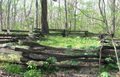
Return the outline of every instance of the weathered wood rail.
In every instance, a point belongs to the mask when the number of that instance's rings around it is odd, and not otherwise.
[[[54,32],[48,34],[58,35],[57,34],[64,36],[62,37],[69,36],[82,36],[87,37],[88,35],[88,31],[70,31],[63,29],[50,29],[50,31],[56,31],[60,33],[52,33]]]
[[[18,42],[18,40],[29,38],[27,37],[30,35],[26,34],[0,34],[0,43],[15,42]],[[34,34],[36,39],[37,38],[40,36],[42,36],[42,34]]]
[[[98,64],[99,60],[99,50],[83,50],[75,49],[61,48],[46,46],[31,42],[24,42],[21,44],[29,46],[29,49],[17,48],[14,49],[17,51],[23,52],[22,56],[25,57],[21,60],[23,61],[27,59],[27,61],[31,60],[40,61],[46,61],[46,59],[50,57],[54,57],[56,58],[58,62],[69,60],[72,60],[80,62],[97,62]],[[105,48],[102,50],[102,56],[101,63],[107,63],[107,61],[105,61],[105,58],[111,56],[107,53],[110,52],[112,52],[109,54],[113,53],[112,54],[114,53],[114,50],[110,51],[110,50],[106,50],[106,48],[108,49],[108,47],[103,47]],[[69,53],[76,52],[74,53],[79,53],[79,55],[73,55],[69,54],[71,55],[66,55],[65,52],[68,51]],[[89,53],[94,53],[92,54],[96,53],[98,55],[89,55]],[[114,55],[111,55],[112,59],[115,59],[115,57]],[[88,55],[85,55],[85,53],[88,53]],[[113,60],[115,61],[117,60]]]
[[[105,40],[101,40],[101,43],[112,43],[111,39],[103,39]],[[113,39],[114,43],[119,44],[120,44],[120,39]]]
[[[31,36],[29,35],[29,31],[23,30],[9,30],[10,34],[8,33],[9,34],[4,33],[6,34],[0,34],[0,43],[4,43],[13,42],[18,42],[18,40],[20,40],[31,39]],[[35,37],[35,39],[39,38],[40,36],[44,37],[44,34],[40,31],[33,31],[33,33]],[[7,32],[7,30],[5,29],[1,30],[4,32]]]
[[[19,32],[28,33],[30,31],[24,30],[10,30],[10,32]],[[7,32],[7,30],[5,29],[1,30],[4,32]],[[35,33],[39,32],[41,31],[32,31]]]
[[[50,33],[48,34],[53,35],[62,35],[63,37],[68,36],[78,36],[87,37],[91,37],[91,35],[94,36],[96,35],[97,36],[97,39],[102,37],[98,37],[100,35],[96,33],[92,33],[87,31],[71,31],[64,29],[49,29]],[[18,32],[23,33],[28,33],[30,31],[18,30],[10,30],[10,32],[17,32],[20,33]],[[44,33],[40,30],[42,29],[38,29],[34,28],[36,30],[32,32],[40,34],[42,34],[43,37]],[[4,29],[1,31],[8,32],[6,31],[8,30]]]
[[[30,31],[20,30],[10,30],[10,32],[28,32]],[[4,32],[7,32],[7,30],[5,29],[1,30]]]
[[[53,35],[62,35],[63,37],[68,36],[85,36],[83,37],[88,36],[88,31],[71,31],[64,29],[49,29],[50,33],[48,34]],[[42,29],[38,29],[36,30],[40,30]],[[35,27],[35,29],[36,29],[36,28]]]
[[[20,59],[13,61],[10,60],[9,62],[13,62],[23,64],[28,65],[29,62],[32,62],[37,64],[37,66],[41,66],[44,64],[39,61],[45,61],[50,57],[55,57],[59,63],[52,64],[52,66],[56,66],[57,65],[59,67],[84,67],[89,66],[89,62],[90,64],[95,63],[97,64],[92,66],[94,67],[98,67],[99,57],[99,52],[101,51],[97,50],[82,50],[76,49],[60,48],[47,46],[38,44],[39,43],[29,42],[22,42],[23,45],[27,45],[29,47],[11,47],[12,50],[7,49],[3,48],[0,49],[0,53],[4,53],[13,54],[21,56],[20,58],[19,56]],[[110,57],[115,61],[109,61],[112,63],[116,63],[116,59],[114,53],[115,53],[113,49],[113,47],[109,46],[104,46],[102,51],[101,62],[103,64],[110,63],[106,61],[105,58]],[[79,62],[79,64],[75,66],[71,65],[70,62],[71,60]],[[60,62],[64,62],[62,61],[67,61],[67,63],[63,64]],[[117,49],[120,49],[120,46],[117,46]],[[120,52],[120,50],[116,50],[119,52]],[[1,60],[2,60],[1,56],[0,59]],[[5,60],[3,61],[7,61],[9,60]],[[89,54],[92,53],[92,55]],[[75,54],[72,53],[74,52]],[[86,64],[87,62],[87,66]],[[120,55],[119,56],[120,58]]]

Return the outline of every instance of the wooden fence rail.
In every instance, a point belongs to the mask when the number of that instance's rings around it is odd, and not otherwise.
[[[18,42],[19,38],[21,40],[22,39],[26,39],[30,36],[27,34],[0,34],[0,43],[15,42]],[[41,34],[34,34],[36,39],[37,38],[40,36],[44,36]]]
[[[21,32],[26,33],[27,32],[28,33],[30,31],[24,30],[10,30],[10,32]],[[41,31],[32,31],[35,33],[39,33]],[[7,32],[7,30],[5,29],[1,30],[4,32]]]
[[[28,62],[30,60],[39,61],[46,61],[46,59],[48,59],[50,57],[54,57],[56,58],[58,62],[69,60],[69,61],[73,60],[79,62],[97,62],[98,64],[99,60],[99,50],[83,50],[75,49],[61,48],[46,46],[31,42],[24,42],[21,44],[26,45],[30,47],[27,49],[19,48],[15,48],[16,52],[17,51],[23,52],[22,55],[24,58],[22,58],[23,63],[25,60],[26,62],[26,58]],[[107,54],[108,52],[105,53],[106,49],[105,51],[106,46],[104,49],[104,51],[102,51],[102,56],[101,63],[107,63],[107,60],[106,62],[105,58],[110,56],[111,55]],[[66,53],[64,52],[68,51],[70,53],[74,52],[76,53],[80,53],[77,55],[71,55],[73,54],[66,55]],[[90,53],[96,54],[95,53],[97,54],[95,55],[91,55],[88,54]],[[115,58],[112,54],[112,58],[115,59]],[[87,54],[89,55],[85,55],[85,53],[89,53]]]
[[[100,34],[93,33],[86,31],[73,31],[69,30],[71,31],[64,29],[49,29],[50,33],[48,34],[53,35],[62,35],[63,37],[68,36],[83,36],[84,37],[89,36],[89,34],[95,35],[99,35]],[[28,33],[30,31],[20,30],[10,30],[10,32],[19,32]],[[36,30],[32,32],[36,33],[40,33],[38,34],[42,33],[41,29],[36,29]],[[6,31],[8,30],[4,29],[1,31],[8,32]],[[43,32],[43,34],[44,34],[44,33]]]
[[[90,65],[85,65],[87,62],[87,64],[90,63],[95,63],[97,64],[92,66],[94,67],[98,67],[99,57],[99,50],[82,50],[76,49],[60,48],[47,46],[38,44],[39,43],[29,42],[22,42],[23,45],[27,45],[29,47],[14,47],[10,48],[13,50],[6,49],[4,48],[0,48],[0,53],[5,53],[18,55],[22,56],[18,58],[20,58],[20,60],[18,59],[14,61],[10,61],[12,60],[8,61],[13,63],[13,62],[17,63],[24,64],[28,65],[29,62],[32,62],[37,64],[37,66],[42,66],[43,64],[43,61],[47,61],[45,60],[51,57],[55,57],[57,59],[57,63],[51,65],[51,66],[55,66],[57,65],[59,67],[85,67]],[[114,53],[113,47],[108,46],[104,46],[102,51],[101,62],[102,63],[107,64],[105,63],[110,63],[105,60],[105,59],[109,57],[110,57],[115,61],[109,61],[112,63],[116,63],[116,59]],[[76,61],[80,64],[73,66],[75,65],[71,65],[70,63],[71,59],[72,61]],[[67,61],[67,63],[63,64],[60,62],[64,62],[62,61]],[[119,49],[120,49],[120,48],[119,46],[116,47]],[[72,53],[74,52],[75,54],[73,55]],[[120,51],[120,50],[119,51],[118,49],[118,54]],[[0,59],[1,60],[2,60],[1,56]],[[5,60],[3,61],[7,61],[9,60]],[[92,53],[91,55],[89,54]],[[118,55],[119,56],[120,58],[120,55]],[[40,62],[41,60],[42,62]]]

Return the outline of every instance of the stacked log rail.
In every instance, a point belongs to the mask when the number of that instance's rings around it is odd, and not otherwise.
[[[63,37],[66,36],[79,36],[86,37],[90,37],[97,36],[97,38],[99,38],[99,34],[97,33],[93,33],[86,31],[69,31],[65,29],[49,29],[49,31],[53,31],[48,34],[55,35],[62,35]],[[92,35],[93,36],[91,36],[91,35]]]
[[[88,67],[92,65],[92,67],[98,67],[99,57],[99,50],[82,50],[76,49],[60,48],[47,46],[38,44],[39,43],[29,42],[22,42],[22,44],[27,46],[29,47],[11,47],[12,50],[7,49],[3,48],[0,49],[0,53],[5,53],[18,55],[21,57],[19,57],[20,59],[13,61],[10,60],[9,62],[12,62],[28,65],[29,62],[32,62],[37,64],[37,66],[41,66],[43,65],[43,61],[45,62],[48,58],[53,57],[54,57],[58,60],[57,61],[56,63],[51,65],[51,66],[55,66],[58,65],[56,66],[65,68],[76,67]],[[104,46],[102,51],[101,62],[103,64],[105,64],[110,63],[110,62],[115,64],[116,62],[115,56],[114,53],[113,47],[108,46]],[[107,62],[105,59],[105,58],[109,57],[111,56],[114,61]],[[80,64],[73,66],[75,65],[71,65],[70,63],[71,59],[72,61],[76,61]],[[62,63],[60,62],[65,62],[63,61],[67,61],[67,63]],[[91,53],[93,53],[93,55],[89,55],[90,52]],[[72,54],[73,52],[77,54],[74,55]],[[120,47],[118,46],[116,47],[119,49],[120,49]],[[66,54],[66,52],[68,53],[70,54]],[[1,56],[0,59],[1,60],[2,60]],[[7,61],[9,60],[5,60],[3,61]],[[87,53],[88,53],[88,55],[86,55]],[[96,65],[93,64],[96,63]],[[117,51],[120,52],[119,50]]]
[[[23,53],[22,54],[23,58],[21,58],[21,61],[26,62],[26,60],[28,61],[33,60],[37,62],[38,61],[45,61],[50,57],[55,57],[57,60],[57,62],[68,61],[68,60],[71,61],[71,60],[79,62],[99,62],[99,56],[97,55],[66,55],[66,53],[64,52],[68,51],[70,53],[74,52],[77,53],[83,53],[81,54],[93,52],[94,53],[98,53],[98,50],[92,50],[94,51],[90,50],[83,50],[75,49],[61,48],[53,47],[42,45],[32,42],[24,42],[21,44],[26,45],[30,47],[28,49],[20,48],[15,48],[15,51],[19,51]],[[57,64],[59,67],[72,67],[72,65],[71,65],[67,63],[68,64]],[[75,67],[80,67],[85,65],[78,65]],[[102,61],[104,61],[103,58]],[[56,64],[52,64],[55,65],[56,65]],[[39,64],[38,62],[37,64]]]
[[[100,41],[102,42],[100,43],[112,43],[111,39],[104,39]],[[120,39],[113,39],[114,43],[119,44],[120,44]]]
[[[15,42],[16,42],[20,39],[26,39],[28,36],[28,34],[0,34],[0,39],[1,39],[0,43]],[[35,34],[35,36],[37,39],[40,35],[41,34]]]
[[[117,60],[116,62],[116,55],[115,50],[113,46],[103,46],[102,50],[102,54],[103,54],[107,56],[107,58],[111,58],[113,61],[110,63],[116,64]],[[116,49],[118,56],[119,59],[120,57],[120,46],[116,46],[117,51]]]
[[[27,60],[28,61],[32,60],[37,61],[46,61],[46,59],[48,59],[50,57],[54,57],[56,58],[58,62],[69,60],[69,61],[73,60],[74,61],[87,63],[88,61],[88,63],[93,62],[97,62],[98,64],[99,60],[99,50],[83,50],[75,49],[61,48],[53,47],[42,45],[36,43],[30,42],[24,42],[21,44],[26,45],[30,47],[27,49],[19,48],[15,48],[16,51],[24,52],[22,54],[23,58],[20,60],[23,61],[23,62]],[[105,63],[106,62],[105,59],[107,56],[103,54],[102,57],[101,63]],[[73,52],[78,54],[82,54],[80,55],[66,55],[65,52],[68,51],[69,53],[73,53]],[[95,53],[98,55],[83,55],[86,53]],[[66,65],[64,64],[66,66],[64,66],[62,67],[71,67],[73,66],[69,64],[69,66],[67,66]],[[80,66],[79,64],[78,66]],[[84,66],[83,64],[82,66]]]
[[[23,30],[10,30],[10,32],[20,32],[25,33],[29,33],[29,31]],[[4,32],[7,32],[7,30],[5,29],[1,30]],[[39,31],[32,31],[35,33],[41,32]]]
[[[63,35],[63,38],[64,36],[88,36],[88,31],[69,31],[64,29],[49,29],[49,31],[55,31],[55,33],[53,32],[52,33],[48,33],[52,35],[57,35],[58,34],[58,35]],[[58,33],[56,33],[57,31]],[[82,33],[84,33],[83,35]],[[82,34],[82,35],[81,34]]]
[[[53,35],[62,35],[63,37],[68,36],[76,36],[89,37],[99,39],[101,38],[99,33],[93,33],[86,31],[69,31],[65,29],[49,29],[50,33],[48,34]],[[34,28],[34,29],[38,30],[42,30],[40,29],[38,29]]]
[[[10,32],[28,32],[30,31],[20,30],[10,30]],[[1,30],[4,32],[7,32],[7,30],[5,29]]]
[[[87,37],[88,35],[88,31],[69,31],[67,32],[71,35],[75,35],[73,34],[78,35],[83,32],[85,34],[82,36]]]
[[[107,58],[111,58],[114,62],[111,63],[116,64],[117,60],[116,62],[116,55],[115,50],[113,46],[103,46],[102,51],[104,52],[102,53],[110,57]],[[112,44],[114,41],[114,43],[119,45],[120,43],[120,39],[113,38],[113,42],[112,41],[111,39],[105,39],[107,35],[108,37],[108,34],[104,34],[103,33],[104,37],[102,35],[102,37],[101,43],[106,43],[110,45],[114,45]],[[116,46],[116,50],[118,55],[118,58],[120,58],[120,46]],[[113,36],[113,35],[112,34],[112,36]]]

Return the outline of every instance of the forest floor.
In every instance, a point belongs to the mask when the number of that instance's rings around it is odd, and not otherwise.
[[[74,37],[74,40],[72,36],[72,38],[65,38],[56,36],[56,39],[55,37],[49,36],[48,38],[48,36],[44,39],[46,39],[45,41],[41,41],[40,44],[43,44],[55,47],[55,46],[60,47],[66,47],[71,46],[71,48],[75,48],[75,49],[79,48],[84,49],[98,49],[100,44],[100,41],[95,39],[87,38],[89,37],[84,38],[80,37]],[[69,68],[61,70],[59,69],[58,71],[54,71],[54,72],[52,71],[54,70],[48,71],[52,73],[40,73],[39,77],[98,77],[98,75],[99,75],[103,72],[99,72],[98,74],[98,68],[99,67],[95,68],[91,66],[90,67],[86,67],[76,68],[78,69],[74,68]],[[3,69],[1,70],[0,71],[0,77],[24,77],[24,76],[20,74],[12,73],[7,72],[7,69]],[[104,72],[106,72],[112,77],[120,77],[120,73],[118,73],[118,70],[111,70],[107,71]],[[109,76],[105,76],[103,77],[107,77]],[[54,40],[52,39],[54,38]]]
[[[40,77],[99,77],[97,75],[97,71],[94,70],[98,70],[98,68],[81,68],[77,70],[73,69],[69,69],[62,71],[58,70],[60,71],[55,72],[55,74],[40,74]],[[0,70],[0,77],[24,77],[22,75],[13,73],[9,73],[5,70]],[[119,75],[118,71],[113,71],[115,72],[107,72],[109,73],[111,77],[120,77],[120,73]],[[105,76],[99,76],[102,77],[107,77]]]

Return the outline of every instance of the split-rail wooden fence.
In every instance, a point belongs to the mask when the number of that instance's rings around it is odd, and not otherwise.
[[[103,64],[113,63],[114,64],[116,63],[116,59],[114,49],[114,47],[110,46],[103,46],[103,48],[101,54],[101,61],[99,58],[100,58],[99,53],[100,55],[100,51],[99,49],[97,50],[82,50],[76,49],[62,48],[47,46],[32,42],[22,42],[22,44],[27,46],[29,47],[14,47],[14,49],[12,48],[8,49],[2,48],[0,48],[0,53],[5,53],[19,55],[21,56],[20,59],[12,61],[4,60],[1,59],[1,57],[0,57],[0,61],[7,61],[7,62],[23,64],[27,65],[30,63],[28,62],[36,63],[38,67],[39,66],[42,66],[47,59],[51,57],[55,57],[57,60],[57,62],[56,63],[51,65],[52,66],[56,66],[65,68],[76,67],[90,67],[90,66],[94,67],[98,67],[99,65],[99,59],[100,61],[100,63]],[[76,65],[72,65],[71,66],[70,61],[75,61],[79,63]],[[108,58],[110,57],[114,60],[113,61],[109,61],[109,62],[104,59]],[[117,52],[120,53],[120,46],[117,46]],[[118,55],[119,56],[120,58],[120,55]]]

